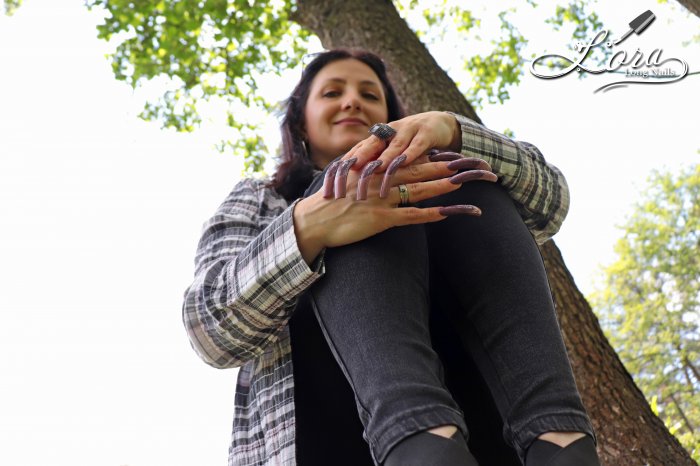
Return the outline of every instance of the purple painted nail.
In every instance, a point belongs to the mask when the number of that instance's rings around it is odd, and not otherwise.
[[[429,155],[428,157],[431,162],[450,161],[458,160],[463,158],[463,155],[453,152],[439,152],[441,153],[433,154]]]
[[[383,162],[380,160],[374,160],[366,165],[361,174],[358,184],[357,196],[356,199],[359,200],[367,200],[367,191],[371,176],[375,169],[380,166]]]
[[[333,197],[334,185],[335,177],[337,170],[341,163],[341,161],[335,161],[330,165],[326,171],[324,178],[323,193],[323,198],[329,199]]]
[[[438,154],[439,152],[440,154],[440,150],[435,148],[433,148],[428,151],[429,156]]]
[[[385,173],[380,191],[380,198],[387,198],[390,187],[390,182],[391,178],[398,168],[400,164],[404,162],[407,158],[407,154],[402,154],[391,162]]]
[[[486,161],[478,158],[468,157],[470,158],[462,158],[458,160],[454,160],[447,164],[447,168],[451,170],[462,170],[469,169],[467,170],[477,169],[489,171],[493,171],[491,167]]]
[[[438,210],[439,214],[444,216],[461,215],[466,215],[479,216],[482,214],[481,210],[477,207],[472,205],[452,205],[454,206],[440,207]]]
[[[466,182],[478,180],[482,180],[492,182],[496,182],[498,179],[494,173],[482,170],[471,170],[469,171],[461,172],[452,176],[449,180],[452,184],[460,184]]]
[[[352,158],[343,162],[341,166],[338,169],[335,180],[335,199],[345,198],[346,193],[346,189],[347,175],[349,170],[354,164],[357,160],[357,158]]]

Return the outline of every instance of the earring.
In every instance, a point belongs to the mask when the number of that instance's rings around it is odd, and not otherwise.
[[[310,158],[310,152],[308,148],[308,145],[306,140],[303,140],[302,143],[306,157],[306,158]]]

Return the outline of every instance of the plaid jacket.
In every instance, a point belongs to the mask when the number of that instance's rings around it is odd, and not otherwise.
[[[295,437],[294,384],[288,323],[299,295],[324,274],[324,249],[310,268],[304,261],[296,243],[292,213],[298,199],[290,205],[276,191],[264,188],[262,180],[243,179],[235,187],[210,220],[205,223],[196,255],[194,280],[184,294],[183,321],[192,347],[207,364],[217,368],[240,368],[235,395],[234,419],[228,466],[256,466],[295,465]],[[536,147],[527,143],[514,141],[456,114],[462,129],[462,154],[479,157],[488,162],[514,200],[523,219],[536,240],[542,243],[557,232],[568,210],[569,202],[568,186],[559,170],[546,162]]]

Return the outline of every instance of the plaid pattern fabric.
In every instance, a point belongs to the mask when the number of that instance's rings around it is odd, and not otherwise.
[[[184,293],[183,322],[193,349],[208,364],[217,368],[240,368],[235,392],[233,428],[228,462],[229,466],[262,466],[295,465],[294,384],[288,323],[300,294],[325,274],[324,249],[310,268],[304,261],[296,243],[292,213],[298,199],[289,205],[282,196],[264,186],[264,180],[244,179],[237,184],[209,221],[205,222],[196,255],[194,280]],[[556,168],[546,163],[537,149],[530,144],[513,141],[463,117],[455,115],[461,125],[464,155],[481,157],[490,163],[503,185],[511,194],[526,224],[538,242],[543,242],[557,232],[568,210],[568,189],[564,178]]]
[[[546,162],[538,149],[532,144],[512,140],[503,135],[492,131],[463,116],[448,112],[454,116],[461,125],[462,133],[462,154],[471,157],[478,157],[487,161],[499,178],[499,182],[507,189],[525,223],[536,241],[540,244],[552,237],[560,228],[568,212],[570,200],[568,186],[562,173],[554,166]]]

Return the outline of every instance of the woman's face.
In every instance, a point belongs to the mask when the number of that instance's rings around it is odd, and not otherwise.
[[[369,126],[379,122],[387,122],[388,113],[384,91],[379,78],[369,66],[356,59],[344,59],[329,63],[316,75],[312,82],[305,109],[305,130],[310,152],[311,159],[317,167],[323,168],[334,159],[346,152],[357,143],[368,136]]]

